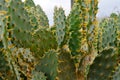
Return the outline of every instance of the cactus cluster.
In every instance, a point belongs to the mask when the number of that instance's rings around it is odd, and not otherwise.
[[[98,9],[98,0],[74,0],[74,2],[70,14],[66,17],[63,8],[55,7],[54,12],[54,23],[53,27],[49,27],[48,19],[45,13],[39,5],[36,6],[32,0],[26,0],[23,2],[20,0],[0,0],[0,80],[119,80],[120,78],[120,14],[111,14],[111,16],[102,20],[98,23],[96,16]]]

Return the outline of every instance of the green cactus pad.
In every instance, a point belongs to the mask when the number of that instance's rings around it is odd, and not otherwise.
[[[20,43],[20,46],[27,48],[31,48],[29,49],[33,52],[35,52],[35,56],[38,57],[39,57],[43,56],[44,52],[48,51],[48,50],[53,48],[56,49],[57,47],[57,43],[54,36],[51,31],[44,29],[39,29],[41,30],[37,29],[39,30],[35,30],[33,34],[31,34],[25,35],[23,31],[21,34],[20,33],[18,37],[17,35],[16,37],[18,39],[14,39],[16,40],[16,42]],[[23,37],[20,39],[20,36]],[[16,31],[16,36],[17,34],[17,33]],[[29,40],[24,40],[27,39]],[[22,36],[23,35],[25,36]]]
[[[58,60],[57,54],[55,50],[51,50],[47,52],[46,52],[44,56],[40,59],[39,63],[36,67],[37,72],[38,71],[40,71],[44,72],[47,77],[48,80],[55,80],[56,76],[57,76],[57,72]]]
[[[99,31],[99,34],[101,34],[100,36],[98,35],[99,37],[98,37],[98,49],[99,49],[99,51],[102,51],[103,49],[105,49],[105,48],[107,49],[111,47],[115,47],[116,46],[115,40],[116,41],[117,33],[116,33],[116,29],[118,29],[116,28],[115,20],[111,18],[105,19],[101,21],[100,25],[101,31]],[[102,31],[102,32],[101,32]]]
[[[66,19],[64,11],[62,8],[59,8],[58,10],[57,6],[54,11],[54,25],[56,28],[56,39],[59,46],[60,46],[64,39],[65,33],[66,23]]]
[[[120,78],[120,64],[117,69],[112,73],[115,75],[112,76],[112,80],[119,80]]]
[[[25,11],[23,3],[22,4],[21,0],[15,0],[17,1],[10,0],[9,3],[8,8],[9,10],[7,11],[8,13],[9,14],[5,17],[8,17],[8,20],[7,27],[8,25],[7,29],[9,30],[10,28],[9,34],[10,32],[10,37],[12,38],[12,42],[13,42],[15,46],[19,46],[23,44],[23,42],[26,42],[32,39],[29,38],[31,37],[30,32],[32,32],[32,28],[35,28],[31,26],[29,20],[29,18],[26,11]]]
[[[7,5],[7,2],[4,0],[0,0],[0,11],[5,10],[7,10],[7,7],[6,9]]]
[[[69,47],[71,51],[72,56],[73,55],[75,55],[79,54],[79,50],[81,45],[81,34],[80,29],[81,29],[80,25],[81,21],[81,18],[77,16],[81,13],[81,12],[79,8],[80,7],[78,3],[75,3],[73,6],[72,10],[69,16],[69,20],[70,32],[70,36]]]
[[[101,55],[96,58],[93,63],[90,67],[90,69],[88,75],[88,80],[110,80],[112,73],[112,72],[116,66],[117,62],[117,59],[118,57],[115,52],[114,49],[107,49],[109,50],[105,50],[101,52]]]
[[[32,46],[29,46],[31,50],[32,51],[36,53],[37,54],[35,54],[37,58],[38,55],[41,56],[50,49],[56,49],[57,47],[57,43],[53,34],[50,30],[42,29],[39,30],[34,33],[36,34],[34,34],[30,44]],[[25,44],[24,46],[26,46]]]
[[[64,49],[65,48],[61,49],[58,55],[58,67],[57,71],[58,73],[56,79],[57,80],[77,80],[76,75],[76,71],[73,59],[71,58],[71,54],[70,53],[65,51]]]
[[[25,2],[24,3],[26,7],[35,7],[35,2],[34,4],[33,0],[25,0]]]
[[[30,18],[30,22],[32,25],[38,27],[36,28],[40,27],[43,27],[48,28],[49,26],[49,22],[47,17],[45,13],[39,5],[32,7],[27,7],[26,5],[25,10],[27,11]]]
[[[13,76],[7,74],[11,73],[10,72],[10,68],[7,61],[5,56],[3,52],[2,53],[3,45],[1,41],[0,42],[0,80],[3,80],[7,78],[11,79],[9,78]]]
[[[34,58],[32,53],[29,49],[19,48],[14,48],[10,51],[12,51],[12,59],[14,62],[15,67],[16,65],[16,70],[18,70],[20,74],[18,75],[20,75],[20,79],[31,79],[32,75],[32,72],[31,72],[33,69],[35,65],[35,61],[34,63],[35,59],[36,58]]]
[[[49,26],[49,21],[47,16],[44,11],[44,9],[43,11],[40,5],[37,5],[36,8],[36,18],[38,22],[38,25],[43,27],[48,28]]]
[[[47,77],[43,74],[45,73],[34,71],[32,75],[33,75],[33,76],[32,80],[46,80]]]

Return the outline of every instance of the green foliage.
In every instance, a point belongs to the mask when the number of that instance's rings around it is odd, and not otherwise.
[[[45,73],[34,71],[32,75],[34,75],[32,79],[33,80],[46,80],[46,76],[43,74]]]
[[[98,0],[75,0],[71,11],[70,12],[69,16],[65,16],[64,9],[55,7],[54,18],[54,24],[52,28],[49,27],[48,19],[44,11],[39,5],[36,6],[33,0],[26,0],[23,2],[20,0],[0,0],[0,80],[87,80],[110,80],[119,80],[120,70],[120,18],[120,14],[117,15],[114,13],[108,18],[103,19],[98,25],[98,22],[96,16],[98,8]]]
[[[91,65],[90,70],[88,76],[88,80],[102,80],[100,79],[104,80],[108,80],[111,79],[112,73],[113,72],[115,67],[117,66],[117,61],[118,57],[114,50],[115,49],[107,49],[109,50],[105,50],[101,52],[99,56],[95,59],[93,64]]]
[[[112,77],[113,80],[119,80],[120,78],[119,74],[120,76],[120,66],[118,66],[113,73],[114,75]]]
[[[70,53],[66,51],[64,47],[59,51],[58,56],[58,68],[57,72],[58,72],[56,79],[59,80],[76,80],[77,79],[76,76],[76,71],[75,73],[76,70],[73,59],[71,57]]]
[[[80,30],[81,28],[80,24],[81,22],[81,18],[77,16],[81,13],[80,7],[78,3],[75,3],[73,6],[72,11],[71,11],[69,16],[69,20],[68,24],[69,22],[70,32],[71,32],[70,35],[69,47],[71,51],[71,54],[74,55],[78,55],[79,54],[79,50],[81,46],[81,36],[80,38],[81,34]]]
[[[45,73],[48,77],[49,80],[55,80],[55,79],[57,75],[57,69],[58,61],[57,63],[58,59],[57,54],[55,50],[51,50],[47,52],[46,52],[44,56],[40,59],[39,63],[36,67],[37,72],[38,71],[41,71]]]
[[[36,8],[36,15],[35,13],[36,17],[36,18],[38,22],[38,26],[47,27],[48,29],[49,25],[49,21],[46,14],[45,13],[39,5],[37,5]]]
[[[34,63],[35,60],[32,53],[29,49],[19,48],[14,48],[12,51],[12,58],[14,62],[15,60],[15,62],[14,66],[15,64],[17,68],[18,69],[20,74],[18,75],[23,76],[20,78],[25,79],[27,79],[25,78],[30,79],[31,79],[32,74],[31,70],[32,71],[35,65],[35,61]]]
[[[35,2],[34,4],[33,0],[25,0],[25,6],[30,7],[35,7]]]
[[[99,43],[98,43],[98,49],[101,50],[101,51],[104,50],[105,48],[115,47],[116,45],[115,41],[116,41],[117,33],[116,33],[116,29],[118,29],[116,28],[117,27],[115,23],[115,20],[113,18],[104,19],[100,22],[100,28],[101,28],[101,31],[99,31],[99,33],[100,35],[99,35]],[[101,32],[102,31],[102,32]]]
[[[30,18],[30,22],[35,28],[38,27],[36,28],[41,27],[43,27],[48,28],[49,26],[49,22],[47,17],[45,13],[39,5],[35,6],[36,5],[32,6],[28,6],[30,5],[26,6],[25,7],[26,12],[27,11]],[[24,4],[28,4],[26,1]]]
[[[34,26],[30,24],[29,20],[30,20],[28,15],[27,14],[26,10],[23,8],[25,8],[22,2],[20,1],[15,1],[11,0],[10,2],[9,0],[9,10],[7,10],[8,14],[6,16],[8,19],[8,23],[6,23],[7,27],[7,31],[8,29],[10,34],[10,38],[12,38],[12,41],[11,41],[15,46],[19,47],[30,48],[30,50],[34,52],[35,51],[36,56],[39,55],[43,55],[43,53],[47,50],[48,50],[53,47],[56,48],[57,44],[53,44],[53,43],[57,43],[56,42],[52,33],[52,32],[49,31],[45,29],[38,30],[38,29],[37,27],[37,31]],[[47,37],[43,35],[48,35],[48,37]],[[39,48],[39,49],[37,48],[38,46]],[[51,40],[50,42],[48,41]],[[42,43],[40,42],[43,41]],[[33,44],[34,43],[36,44]]]
[[[61,45],[63,41],[65,36],[66,24],[66,17],[63,9],[61,8],[57,9],[57,7],[55,7],[54,14],[54,26],[56,29],[56,39],[59,46]]]
[[[37,57],[39,57],[43,56],[44,52],[48,51],[48,50],[53,48],[56,49],[57,47],[57,43],[54,36],[51,31],[44,29],[36,29],[38,30],[34,30],[34,32],[30,34],[30,33],[27,35],[22,36],[22,35],[17,35],[17,34],[16,32],[16,37],[14,43],[16,41],[15,45],[17,43],[21,43],[19,45],[22,47],[29,48],[30,48],[30,50],[36,54],[33,54]],[[25,33],[23,32],[22,32],[23,34]],[[19,37],[21,36],[21,38]]]
[[[10,78],[10,74],[8,77],[7,73],[8,74],[10,70],[10,68],[4,54],[3,54],[2,50],[3,46],[1,41],[0,44],[0,50],[1,48],[0,53],[0,80],[2,79],[9,78]],[[6,73],[3,73],[4,72]],[[11,77],[12,77],[12,76],[11,75]]]

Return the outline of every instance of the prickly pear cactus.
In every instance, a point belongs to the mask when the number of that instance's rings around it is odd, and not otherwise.
[[[73,61],[69,53],[64,52],[64,49],[62,52],[62,49],[59,53],[59,51],[57,52],[53,50],[51,50],[45,54],[46,55],[42,57],[39,63],[36,67],[37,72],[38,71],[41,71],[45,73],[48,77],[47,79],[52,80],[56,80],[54,79],[61,80],[72,80],[76,79],[75,66],[73,65]],[[49,62],[48,60],[49,58]]]
[[[23,2],[20,0],[0,0],[0,80],[102,80],[120,80],[120,23],[120,14],[113,13],[110,17],[106,18],[101,21],[97,21],[96,15],[98,10],[98,0],[74,0],[73,6],[70,12],[69,16],[65,16],[64,9],[60,7],[60,8],[55,7],[54,18],[54,24],[52,28],[49,25],[48,19],[44,11],[39,5],[36,6],[33,0],[26,0]]]
[[[120,22],[119,24],[120,18],[120,13],[117,17],[117,42],[116,40],[117,44],[118,52],[120,55]]]
[[[119,66],[117,67],[116,68],[114,72],[113,70],[113,74],[114,74],[111,78],[114,80],[119,80],[120,78],[119,74],[120,76],[120,66]],[[120,65],[119,63],[118,65]]]
[[[65,35],[66,21],[66,17],[63,9],[61,8],[57,9],[59,8],[55,7],[54,14],[54,25],[56,29],[56,39],[59,46],[61,45],[64,39]]]
[[[46,80],[47,77],[46,77],[44,73],[40,72],[34,71],[32,75],[34,75],[32,79],[33,80]]]
[[[79,50],[81,45],[81,34],[80,30],[81,28],[79,24],[81,23],[81,17],[78,17],[78,16],[81,12],[80,7],[78,3],[74,3],[74,4],[72,8],[71,12],[69,16],[69,20],[68,24],[69,22],[70,32],[70,36],[69,47],[71,51],[71,54],[74,55],[78,55],[79,54]]]
[[[57,63],[58,59],[57,54],[55,50],[51,50],[47,52],[46,52],[42,58],[40,59],[39,63],[36,67],[37,72],[38,71],[41,71],[45,73],[47,76],[49,80],[55,80],[55,78],[57,75],[57,69],[58,61]]]
[[[33,60],[35,60],[33,56],[33,55],[29,49],[19,48],[14,48],[12,51],[12,57],[13,55],[12,60],[13,58],[15,62],[14,66],[16,63],[17,68],[19,71],[19,72],[23,79],[31,79],[32,78],[31,75],[32,77],[32,72],[35,65],[35,61]]]
[[[88,76],[88,80],[100,80],[98,79],[102,80],[100,79],[105,80],[119,80],[119,60],[120,60],[119,56],[120,52],[119,53],[119,48],[118,33],[116,32],[119,32],[118,28],[119,28],[118,24],[120,23],[118,23],[119,17],[115,14],[110,14],[112,15],[108,18],[104,19],[100,22],[99,36],[98,34],[99,38],[98,36],[98,48],[99,56],[95,59],[93,64],[91,65],[90,70]],[[93,76],[94,75],[96,76]]]
[[[73,6],[73,13],[71,12],[73,15],[70,16],[74,18],[70,18],[71,19],[76,19],[73,23],[72,21],[74,20],[70,20],[71,22],[71,26],[75,26],[74,25],[77,27],[71,27],[71,36],[72,36],[70,40],[71,40],[70,44],[74,44],[75,47],[74,47],[70,45],[70,48],[74,49],[76,51],[72,51],[75,52],[80,55],[76,56],[78,59],[77,60],[76,67],[78,79],[85,80],[85,78],[86,78],[89,71],[89,68],[97,54],[97,35],[98,35],[97,31],[98,27],[97,28],[98,24],[96,19],[96,15],[98,8],[97,9],[98,1],[96,0],[92,0],[94,1],[88,0],[90,1],[84,0],[85,1],[79,0],[80,1],[76,0],[75,1],[75,2]],[[75,18],[78,16],[79,16],[79,18]],[[74,17],[73,16],[74,14]],[[72,41],[73,40],[75,41]]]
[[[46,14],[42,9],[40,5],[37,5],[36,8],[36,15],[35,13],[36,17],[36,18],[38,22],[38,26],[41,26],[47,28],[49,27],[49,21]]]
[[[33,25],[35,28],[42,27],[48,28],[49,26],[49,22],[47,17],[45,13],[39,5],[35,6],[37,5],[30,6],[29,4],[28,6],[28,2],[24,2],[25,6],[25,10],[27,11],[30,18],[30,22],[32,26]]]
[[[67,49],[66,51],[65,47],[63,47],[59,50],[61,51],[58,51],[58,61],[57,74],[56,80],[76,80],[77,79],[75,65],[74,66],[74,62],[72,58],[72,57],[68,51],[67,53]]]
[[[10,73],[10,68],[4,54],[3,54],[2,50],[3,46],[1,41],[0,44],[0,80],[7,79],[5,78],[10,78],[10,74],[8,77],[8,73]],[[5,72],[7,73],[2,73]],[[11,77],[12,77],[12,76],[11,75]]]
[[[35,7],[35,4],[33,0],[25,0],[24,3],[25,6],[30,7]]]
[[[49,31],[44,29],[40,30],[39,29],[39,28],[36,29],[32,24],[31,26],[29,19],[30,21],[29,16],[28,14],[27,16],[27,11],[25,9],[24,4],[20,1],[18,0],[16,1],[11,0],[5,3],[9,5],[5,7],[7,8],[8,6],[9,10],[6,10],[7,14],[6,16],[8,19],[8,23],[5,25],[9,26],[7,28],[9,32],[10,38],[12,39],[12,43],[16,46],[19,47],[30,48],[30,50],[34,52],[35,51],[36,56],[40,57],[42,54],[43,56],[43,53],[53,47],[56,48],[57,46],[55,39],[55,38],[52,33],[52,32]],[[43,35],[48,35],[48,37],[47,37]],[[40,45],[41,46],[41,50],[40,47]],[[51,40],[50,42],[48,41]],[[42,43],[40,42],[43,41]],[[55,41],[55,45],[54,43]],[[39,48],[37,48],[38,46]],[[38,56],[39,54],[40,56]],[[34,43],[36,44],[33,44]]]
[[[100,53],[102,55],[99,56],[95,59],[93,64],[91,65],[90,70],[88,76],[88,80],[102,80],[100,79],[105,80],[110,80],[112,75],[112,73],[117,66],[118,63],[117,62],[118,57],[117,54],[116,55],[114,49],[107,49],[109,50],[105,50]]]
[[[116,45],[115,41],[116,41],[117,34],[116,31],[117,27],[115,23],[115,20],[111,18],[106,19],[102,20],[100,24],[100,28],[101,30],[99,32],[100,36],[99,34],[98,48],[99,51],[101,51],[105,49],[106,48],[107,49],[111,47],[115,47]]]

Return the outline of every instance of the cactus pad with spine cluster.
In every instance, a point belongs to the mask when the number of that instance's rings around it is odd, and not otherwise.
[[[45,73],[34,71],[33,74],[34,75],[32,79],[33,80],[46,80],[47,77],[43,74]]]
[[[99,49],[99,51],[101,51],[104,50],[106,48],[106,49],[109,49],[110,47],[115,47],[116,46],[115,40],[116,41],[117,33],[116,33],[116,30],[117,29],[115,24],[115,20],[112,18],[105,19],[101,21],[101,23],[100,23],[100,29],[101,29],[101,31],[99,31],[99,34],[101,34],[99,35],[99,43],[98,43],[98,49]],[[102,32],[101,32],[102,31]]]
[[[97,57],[92,65],[91,64],[90,70],[88,76],[88,80],[102,80],[100,79],[104,80],[108,80],[111,79],[112,73],[113,70],[114,72],[114,69],[117,65],[117,61],[118,57],[114,50],[115,49],[107,49],[109,50],[105,50],[100,53],[101,55]]]
[[[55,50],[51,50],[47,52],[46,52],[44,56],[40,59],[39,63],[36,67],[37,72],[38,71],[41,71],[45,73],[46,74],[48,79],[51,80],[55,80],[55,78],[57,75],[57,68],[58,62],[57,64],[58,59],[57,58],[57,54]]]
[[[66,17],[63,9],[61,8],[57,9],[59,8],[55,7],[54,14],[55,15],[54,18],[54,24],[56,28],[56,39],[59,46],[61,45],[64,39],[65,34],[66,22]]]
[[[28,5],[28,1],[27,3],[28,0],[24,2],[25,6],[25,10],[27,11],[30,18],[30,22],[34,27],[38,28],[39,27],[43,27],[48,28],[49,26],[49,22],[47,17],[45,13],[39,5],[36,6],[34,3],[32,6]]]
[[[81,44],[81,36],[80,38],[81,34],[80,30],[81,28],[79,24],[81,23],[81,18],[77,16],[81,13],[81,12],[80,8],[78,7],[80,7],[78,3],[75,3],[73,6],[72,10],[69,16],[69,20],[70,32],[71,32],[70,35],[69,47],[71,51],[71,54],[74,55],[78,55],[79,54],[78,50],[79,51]]]
[[[59,80],[76,80],[77,79],[76,75],[76,71],[73,59],[72,58],[72,57],[69,52],[65,52],[67,51],[63,49],[65,48],[61,48],[61,49],[58,53],[58,64],[57,71],[58,73],[56,79]]]
[[[120,66],[118,66],[113,73],[114,75],[112,77],[113,80],[119,80],[120,78],[119,74],[120,76]],[[119,65],[120,65],[120,64],[119,63]]]

